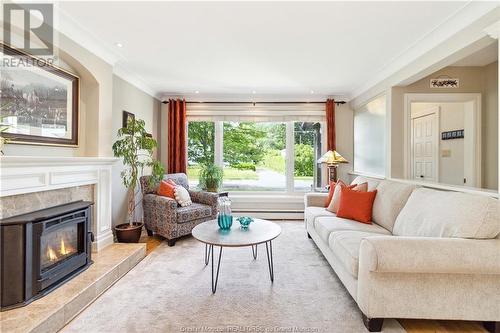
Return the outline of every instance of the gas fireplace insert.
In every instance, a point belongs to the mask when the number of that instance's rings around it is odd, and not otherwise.
[[[79,201],[75,202],[8,218],[0,220],[1,298],[1,311],[25,305],[53,290],[88,267],[91,263],[91,244],[93,236],[90,230],[92,215],[92,202]]]

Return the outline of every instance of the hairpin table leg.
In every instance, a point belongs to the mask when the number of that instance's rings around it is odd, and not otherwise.
[[[268,262],[269,271],[270,275],[271,282],[275,281],[274,280],[274,274],[273,259],[272,246],[272,242],[270,241],[268,242],[266,242],[266,250]],[[268,244],[269,242],[269,246]]]
[[[219,273],[220,267],[221,258],[222,252],[222,246],[220,247],[218,261],[216,274],[215,281],[214,283],[214,262],[213,249],[213,245],[210,246],[210,250],[211,254],[210,255],[212,259],[212,290],[213,294],[215,294],[217,286]]]
[[[253,245],[251,246],[252,248],[252,252],[254,260],[258,259],[257,258],[257,245]]]
[[[212,245],[205,244],[205,255],[204,257],[205,261],[205,265],[208,265],[209,264],[210,254],[210,248],[208,248],[214,246]]]

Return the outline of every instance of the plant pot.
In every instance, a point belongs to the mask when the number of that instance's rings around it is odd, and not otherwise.
[[[114,228],[117,238],[118,242],[125,243],[137,243],[139,241],[144,223],[135,222],[131,225],[128,223],[116,225]]]
[[[212,192],[216,193],[218,192],[218,188],[216,187],[208,187],[207,190],[208,192]]]

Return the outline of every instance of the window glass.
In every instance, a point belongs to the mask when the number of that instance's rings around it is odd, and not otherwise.
[[[202,164],[214,163],[215,132],[215,122],[199,121],[190,121],[188,124],[188,166],[187,171],[190,187],[197,187],[199,182],[198,177]]]
[[[321,165],[319,165],[315,162],[321,157],[321,122],[294,122],[294,191],[309,191],[317,187],[321,187]]]
[[[223,189],[233,191],[286,191],[286,124],[281,122],[223,122],[223,148],[224,176]]]

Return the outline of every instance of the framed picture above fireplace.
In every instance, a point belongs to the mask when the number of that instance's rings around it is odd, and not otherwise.
[[[34,144],[66,146],[78,147],[79,113],[79,78],[75,75],[55,66],[51,61],[37,58],[0,43],[2,59],[0,66],[1,74],[0,107],[0,123],[8,127],[1,135],[9,139],[9,143]]]

